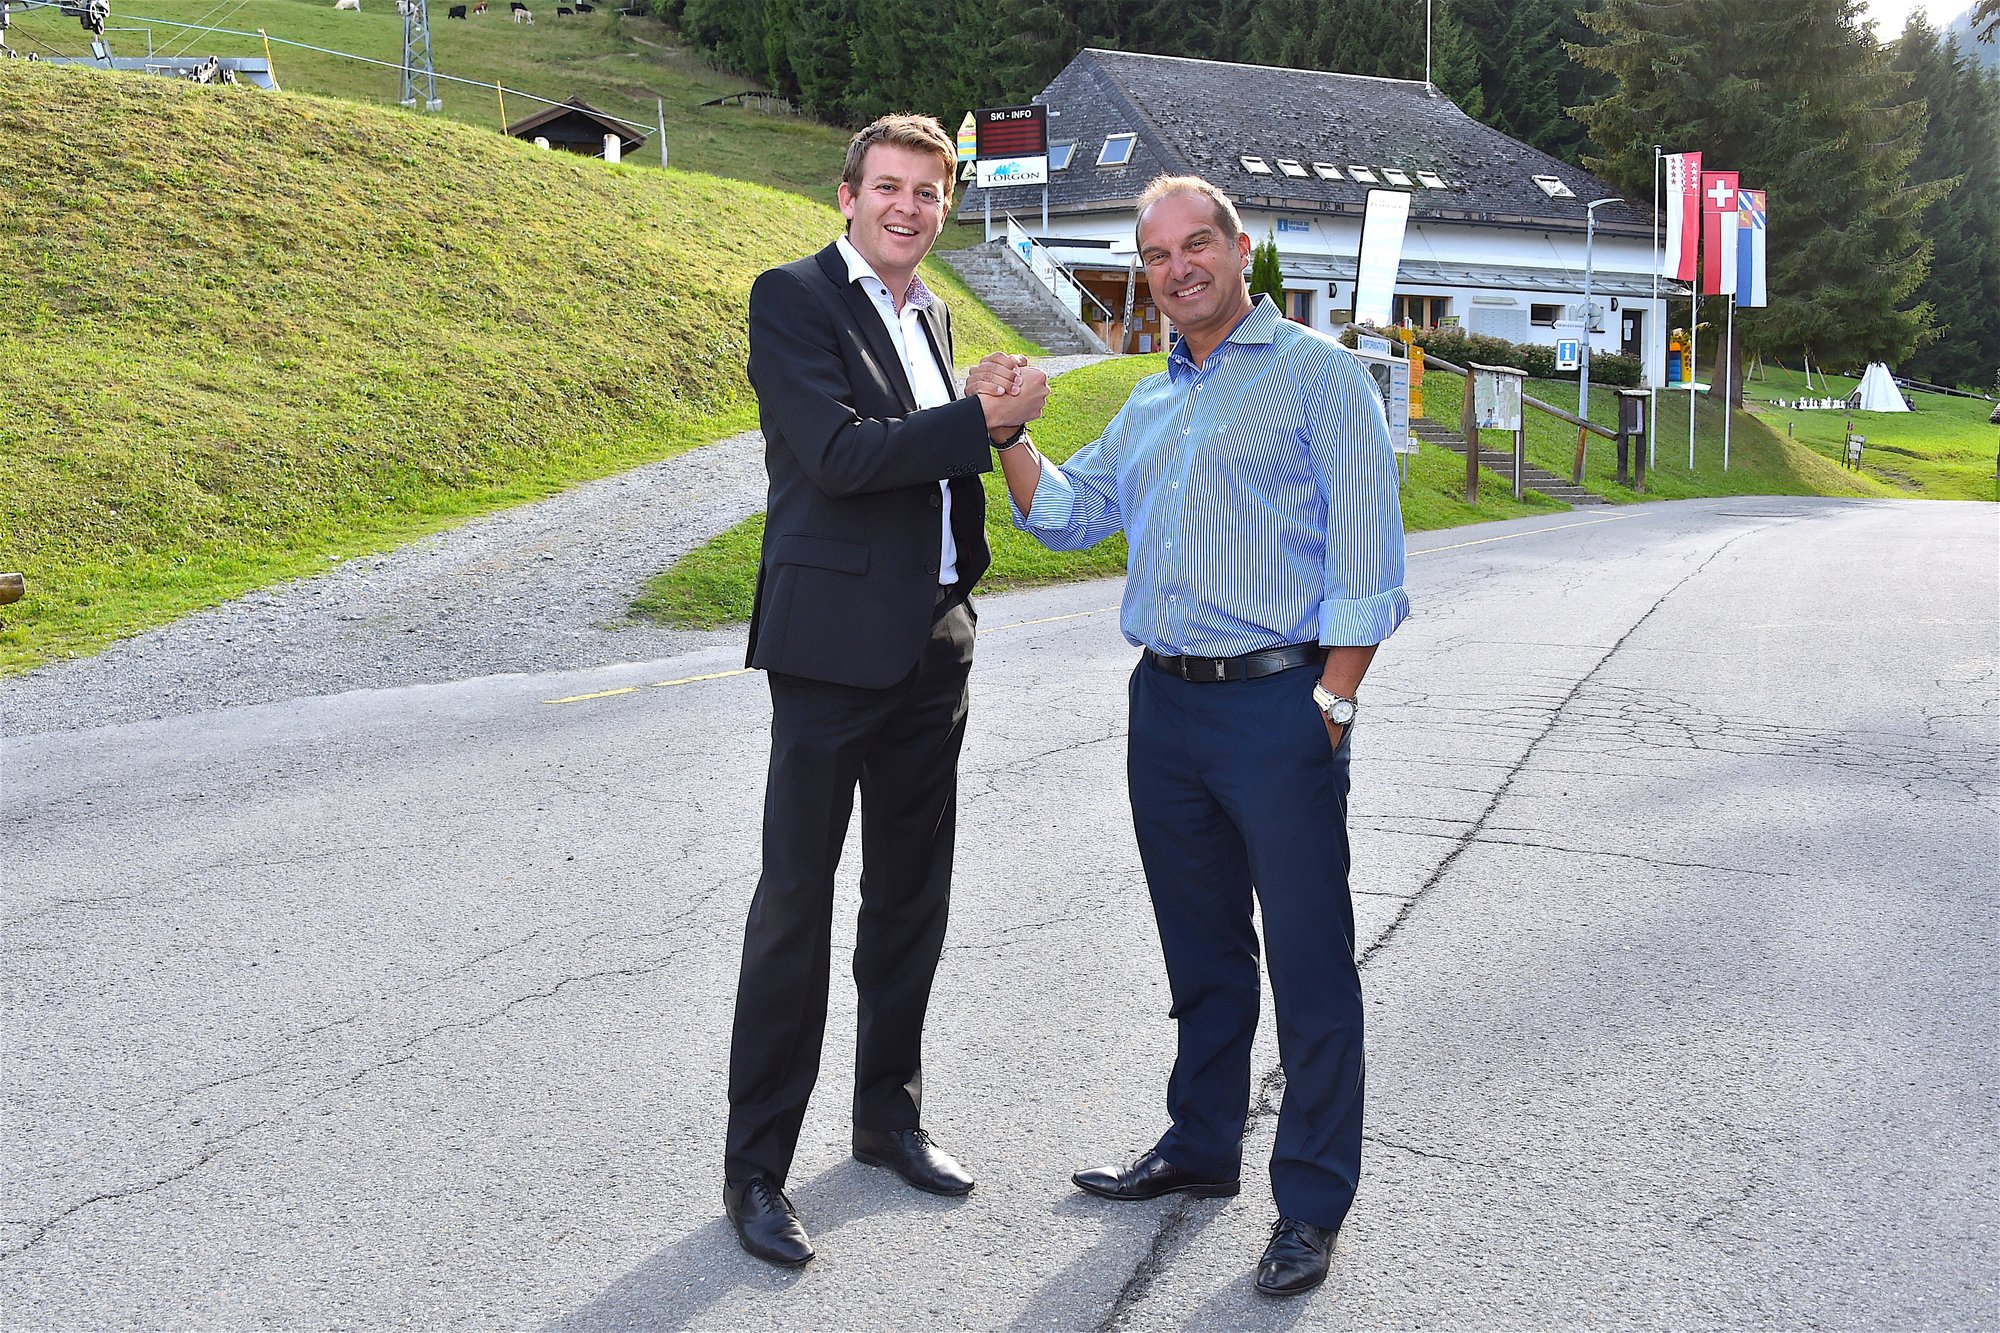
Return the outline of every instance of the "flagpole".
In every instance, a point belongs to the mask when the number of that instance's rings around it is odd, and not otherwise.
[[[1695,435],[1698,329],[1698,318],[1700,294],[1700,276],[1698,272],[1691,298],[1690,334],[1689,347],[1689,364],[1687,370],[1687,385],[1689,396],[1689,431],[1688,438],[1689,452],[1688,465],[1691,473],[1695,464]]]
[[[1723,469],[1726,474],[1729,467],[1730,437],[1731,420],[1730,415],[1734,366],[1729,364],[1729,381],[1725,383],[1724,403]],[[1734,361],[1733,320],[1735,302],[1733,294],[1727,303],[1726,338],[1723,351],[1718,355],[1718,369]]]
[[[1656,331],[1661,351],[1658,374],[1652,377],[1650,401],[1651,424],[1647,433],[1648,471],[1656,467],[1656,454],[1658,389],[1666,380],[1664,365],[1667,345],[1666,310],[1661,304],[1659,291],[1662,260],[1660,248],[1661,182],[1663,146],[1656,144],[1654,148],[1653,199],[1653,262],[1652,299],[1648,312],[1661,314],[1660,326]]]

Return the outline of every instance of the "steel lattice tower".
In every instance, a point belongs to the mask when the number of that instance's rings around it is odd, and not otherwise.
[[[400,104],[407,107],[418,105],[420,85],[423,93],[422,102],[426,109],[434,111],[441,109],[441,100],[437,97],[426,0],[398,0],[398,9],[404,18],[404,33]]]

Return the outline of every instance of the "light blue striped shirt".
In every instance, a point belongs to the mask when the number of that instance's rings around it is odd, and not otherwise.
[[[1281,644],[1371,645],[1385,640],[1410,613],[1403,582],[1405,549],[1394,460],[1382,405],[1362,365],[1336,340],[1283,319],[1269,299],[1261,299],[1199,368],[1178,344],[1165,372],[1143,380],[1101,436],[1059,468],[1046,459],[1028,515],[1013,507],[1015,525],[1053,549],[1082,549],[1124,529],[1130,549],[1121,624],[1128,641],[1164,654],[1229,657]]]

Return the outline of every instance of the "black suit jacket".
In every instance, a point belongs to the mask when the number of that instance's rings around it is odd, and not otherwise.
[[[769,481],[766,523],[746,660],[750,667],[865,688],[887,688],[908,674],[928,637],[938,592],[940,480],[950,479],[959,589],[968,592],[990,563],[980,474],[991,469],[993,456],[977,399],[960,398],[954,381],[949,314],[937,301],[921,317],[953,402],[918,411],[907,375],[871,298],[848,273],[837,245],[817,254],[764,272],[753,285],[749,307],[749,378],[758,397]]]

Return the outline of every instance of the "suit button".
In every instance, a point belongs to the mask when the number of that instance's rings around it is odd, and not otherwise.
[[[934,491],[929,494],[929,503],[931,507],[936,508],[941,507],[941,493]]]
[[[931,575],[936,575],[938,572],[938,566],[934,563],[926,566],[924,572]]]

